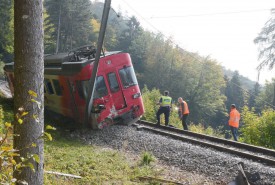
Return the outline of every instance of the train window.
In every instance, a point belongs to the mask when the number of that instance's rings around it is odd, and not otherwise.
[[[108,92],[103,76],[98,76],[96,79],[96,87],[94,91],[94,99],[99,98],[100,98],[107,95],[108,93]],[[89,86],[89,80],[85,80],[77,83],[78,91],[81,98],[86,99]]]
[[[114,73],[109,73],[108,76],[108,80],[111,92],[115,92],[119,91],[119,87],[118,82],[116,76],[116,74]]]
[[[94,99],[99,98],[100,98],[107,95],[108,93],[107,89],[103,76],[98,76],[96,80],[96,87],[94,93]]]
[[[124,67],[123,69],[119,70],[119,73],[122,83],[125,89],[126,88],[127,88],[131,86],[139,84],[137,82],[137,81],[134,71],[133,67]]]
[[[50,80],[49,79],[45,79],[45,81],[44,82],[47,88],[48,95],[49,94],[54,94],[53,88]]]
[[[55,79],[52,80],[53,83],[56,94],[56,95],[61,96],[62,95],[62,91],[59,81]]]

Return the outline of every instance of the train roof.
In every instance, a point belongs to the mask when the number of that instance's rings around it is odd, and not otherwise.
[[[83,67],[95,61],[95,57],[96,51],[95,49],[89,46],[86,46],[78,48],[66,53],[50,54],[45,54],[44,57],[44,67],[45,74],[56,75],[73,75],[81,71]],[[119,53],[121,52],[119,51],[111,51],[113,52],[109,52],[101,53],[100,59],[101,58]],[[14,67],[14,63],[13,62],[5,65],[4,69],[6,70],[4,71],[13,71]]]

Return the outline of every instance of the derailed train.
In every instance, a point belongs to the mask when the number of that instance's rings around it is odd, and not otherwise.
[[[144,108],[140,91],[129,53],[113,52],[106,52],[101,55],[99,62],[93,99],[93,103],[89,125],[94,129],[99,128],[119,122],[129,123],[139,119],[144,114]],[[76,122],[80,124],[84,124],[87,98],[90,77],[93,70],[95,58],[95,49],[90,46],[85,46],[73,50],[67,53],[63,53],[44,56],[45,71],[44,86],[45,109],[65,116],[71,118]],[[4,70],[6,74],[12,94],[13,94],[14,74],[13,70],[14,63],[5,64]]]

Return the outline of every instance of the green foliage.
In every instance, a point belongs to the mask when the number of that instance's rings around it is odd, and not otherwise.
[[[20,156],[19,152],[20,151],[13,148],[12,139],[14,137],[13,130],[13,126],[11,123],[7,122],[3,123],[4,116],[2,107],[0,107],[0,122],[1,126],[0,139],[0,169],[2,173],[0,175],[0,182],[4,184],[15,184],[17,181],[17,179],[13,178],[13,174],[15,171],[19,171],[19,172],[24,168],[28,167],[35,171],[33,164],[29,161],[33,160],[39,163],[39,159],[38,155],[34,154],[30,154],[25,158],[21,156]],[[13,157],[18,157],[19,160],[15,161]],[[37,147],[35,146],[29,145],[31,146],[26,146],[26,148],[31,147]],[[19,111],[18,115],[19,114],[23,117],[24,115],[19,113],[21,112]]]
[[[3,61],[2,62],[0,58],[0,77],[3,77],[4,76],[4,72],[3,68],[5,64]]]
[[[263,67],[268,66],[270,70],[271,69],[274,67],[275,61],[274,53],[275,45],[275,39],[274,41],[275,33],[275,11],[273,8],[271,11],[271,18],[267,21],[259,34],[255,39],[254,42],[259,45],[259,59],[263,59],[258,67],[258,70],[261,70]]]
[[[136,17],[131,17],[130,20],[126,21],[126,29],[123,30],[119,37],[118,44],[117,46],[119,50],[123,50],[124,51],[129,52],[129,48],[132,44],[132,43],[135,39],[136,38],[142,34],[142,27],[141,27],[139,22]]]
[[[227,98],[226,104],[226,108],[229,110],[231,104],[236,104],[236,106],[239,110],[240,109],[244,106],[245,102],[245,97],[244,93],[246,93],[242,90],[242,86],[240,80],[240,76],[238,72],[239,71],[235,71],[232,78],[231,79],[227,81],[226,89],[225,90],[225,94]]]
[[[0,133],[4,133],[3,131],[4,127],[4,123],[9,122],[7,123],[11,123],[13,120],[14,115],[13,114],[13,101],[9,99],[0,98],[1,112],[0,118],[1,116],[0,123]]]
[[[150,91],[147,87],[145,84],[145,87],[142,89],[142,93],[143,101],[145,109],[145,113],[141,119],[156,123],[156,113],[159,107],[155,104],[158,102],[161,95],[160,91],[156,89],[155,88]],[[224,137],[219,129],[214,130],[211,126],[207,126],[202,124],[191,124],[189,129],[194,132],[201,133],[205,134],[220,137]],[[182,124],[180,119],[178,118],[177,107],[176,105],[173,105],[173,109],[170,114],[170,119],[169,124],[181,129],[182,129]],[[161,121],[164,125],[164,115],[163,116],[162,114]]]
[[[216,129],[216,130],[209,126],[205,128],[205,126],[202,126],[204,125],[200,123],[196,125],[194,124],[190,124],[189,129],[190,131],[203,134],[207,135],[214,136],[222,138],[224,137],[222,133],[218,130],[220,129]]]
[[[253,81],[247,77],[243,76],[240,73],[240,80],[242,84],[242,86],[246,89],[251,90],[249,89],[253,89],[254,84],[255,86],[255,81]],[[234,71],[230,70],[231,69],[226,69],[224,66],[223,69],[224,76],[227,76],[230,80],[234,74]]]
[[[2,60],[5,62],[11,62],[13,57],[13,36],[14,38],[13,31],[13,10],[14,12],[13,5],[13,0],[3,0],[5,1],[1,1],[0,12],[0,42],[0,60]]]
[[[77,47],[88,44],[92,44],[89,41],[89,36],[91,32],[91,28],[90,20],[92,19],[91,4],[90,0],[79,0],[71,1],[63,0],[59,1],[53,0],[45,0],[44,2],[46,11],[48,15],[44,21],[46,39],[45,41],[51,48],[53,43],[57,40],[59,21],[60,17],[60,24],[59,51],[66,51],[71,49]]]
[[[267,81],[266,82],[262,90],[256,98],[255,103],[255,109],[258,111],[256,112],[260,112],[260,110],[263,110],[267,108],[275,108],[275,79],[271,79],[273,80],[271,82]]]
[[[159,108],[160,107],[156,104],[158,103],[161,96],[162,96],[159,90],[154,88],[150,91],[147,87],[145,84],[145,86],[142,90],[142,96],[145,109],[145,113],[142,118],[142,120],[145,120],[156,123],[156,114]],[[174,126],[178,128],[182,128],[182,125],[180,120],[178,117],[177,109],[177,105],[173,105],[172,109],[170,113],[169,124]],[[164,124],[164,116],[162,113],[161,118],[161,124]]]
[[[155,122],[156,120],[156,113],[158,109],[158,106],[155,104],[158,102],[161,95],[160,91],[156,89],[152,89],[152,91],[151,91],[145,86],[142,90],[142,96],[145,109],[145,113],[142,118],[143,120],[152,121],[150,122]]]
[[[267,109],[263,111],[261,116],[256,115],[253,111],[249,111],[248,107],[244,107],[244,108],[242,112],[242,119],[244,124],[241,128],[240,130],[242,134],[241,135],[240,140],[247,143],[251,144],[265,147],[274,149],[275,147],[275,123],[274,125],[275,119],[275,111],[271,109]]]
[[[203,58],[196,54],[187,52],[175,46],[172,39],[167,39],[161,34],[154,35],[154,34],[144,31],[135,38],[131,45],[130,49],[140,85],[142,86],[146,84],[150,90],[154,88],[161,90],[159,91],[169,90],[172,97],[175,101],[178,97],[182,97],[188,104],[190,108],[190,112],[189,121],[198,122],[209,119],[217,114],[217,112],[223,109],[224,102],[226,97],[221,93],[225,86],[225,81],[224,81],[222,68],[218,65],[216,61],[209,58]],[[215,122],[213,119],[211,122]]]
[[[44,21],[43,23],[44,35],[44,52],[45,54],[54,53],[56,48],[56,41],[53,35],[56,31],[56,29],[53,24],[53,23],[50,22],[48,13],[47,12],[45,8],[43,12],[43,17]]]
[[[256,83],[255,84],[253,88],[254,89],[250,91],[250,95],[248,103],[248,105],[250,108],[255,107],[255,111],[259,113],[260,111],[258,106],[256,106],[256,99],[259,95],[260,91],[261,88],[259,83],[258,82]]]
[[[13,144],[12,139],[19,135],[14,134],[13,128],[15,126],[11,123],[18,124],[24,124],[24,119],[29,113],[25,111],[24,107],[20,107],[15,115],[15,121],[13,121],[13,115],[11,102],[8,100],[0,99],[0,101],[5,109],[5,112],[0,105],[0,172],[1,170],[0,178],[0,182],[3,184],[28,183],[24,181],[19,181],[13,177],[14,172],[21,172],[23,168],[30,168],[34,173],[35,171],[33,162],[40,163],[40,159],[38,154],[28,154],[24,157],[20,155],[20,151],[28,149],[37,147],[36,143],[31,143],[18,150],[13,149]],[[40,103],[36,100],[37,94],[33,91],[29,89],[29,102],[36,105],[40,107]],[[45,140],[52,140],[51,134],[44,132],[35,140],[37,140],[41,138],[45,138]],[[48,125],[44,130],[54,130],[55,128]],[[36,115],[33,115],[33,118],[36,119]]]
[[[214,120],[210,118],[214,117],[219,112],[223,111],[224,103],[226,99],[225,95],[223,94],[223,90],[225,87],[225,82],[223,77],[222,68],[218,66],[217,62],[208,58],[204,58],[200,65],[199,74],[196,75],[193,82],[189,84],[189,91],[185,98],[190,108],[190,118],[194,122],[219,122],[219,120]],[[190,78],[192,75],[190,73]]]
[[[178,110],[177,105],[173,105],[172,111],[170,113],[169,124],[180,129],[183,129],[181,120],[179,118],[177,110]],[[164,115],[163,117],[163,124],[164,122]],[[188,123],[188,120],[187,121]]]
[[[153,155],[149,152],[143,152],[142,154],[141,161],[141,165],[149,165],[150,163],[155,161],[155,159]]]

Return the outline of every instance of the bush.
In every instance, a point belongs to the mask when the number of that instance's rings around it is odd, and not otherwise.
[[[158,110],[159,106],[156,104],[158,103],[161,96],[162,96],[159,90],[154,88],[151,91],[145,86],[142,91],[143,102],[144,103],[145,111],[145,112],[142,118],[144,120],[156,123],[157,121],[156,114]],[[170,114],[170,118],[169,124],[170,124],[176,127],[181,128],[181,122],[178,117],[178,114],[175,108],[176,108],[176,105],[173,105],[173,109]],[[161,123],[165,124],[164,123],[164,116],[162,113],[161,118]]]
[[[151,92],[146,85],[142,90],[142,96],[145,109],[145,112],[142,119],[145,120],[153,122],[156,122],[156,113],[158,109],[157,105],[156,104],[159,100],[159,98],[161,95],[160,91],[154,88]]]
[[[40,163],[40,159],[38,154],[33,154],[29,153],[26,157],[20,156],[20,150],[27,149],[27,148],[36,147],[36,143],[31,143],[24,147],[19,150],[14,149],[12,140],[15,135],[13,132],[13,126],[11,122],[5,121],[4,116],[5,115],[11,116],[9,115],[13,113],[4,113],[2,106],[0,106],[0,172],[1,170],[0,176],[0,180],[1,184],[23,184],[27,182],[17,181],[17,179],[13,178],[13,173],[17,171],[17,172],[21,172],[22,168],[30,168],[35,172],[34,166],[32,162]],[[15,118],[14,124],[24,124],[24,120],[26,115],[29,113],[25,111],[23,107],[20,107],[15,115],[16,119]],[[36,93],[30,90],[29,92],[30,98],[30,103],[34,103],[39,104],[35,99],[38,95]],[[43,132],[36,140],[42,139],[51,140],[51,135],[47,132]],[[55,128],[48,125],[44,130],[54,130]],[[13,158],[17,157],[17,161]],[[35,118],[34,114],[33,116],[34,120]],[[11,110],[7,112],[12,112]]]
[[[248,107],[244,107],[242,114],[243,125],[240,129],[241,133],[240,140],[246,143],[265,147],[274,149],[275,147],[275,111],[271,109],[267,109],[263,111],[261,117],[254,113],[254,110],[250,111],[249,111]]]
[[[0,60],[0,77],[4,77],[4,72],[3,68],[5,64],[4,62]]]
[[[218,137],[223,138],[223,134],[218,130],[216,130],[209,126],[205,128],[203,124],[199,123],[198,125],[192,124],[189,126],[189,130],[193,132],[199,133],[207,135],[215,136]]]
[[[152,162],[156,160],[155,159],[154,157],[151,153],[147,152],[145,152],[142,154],[141,165],[148,165]]]

